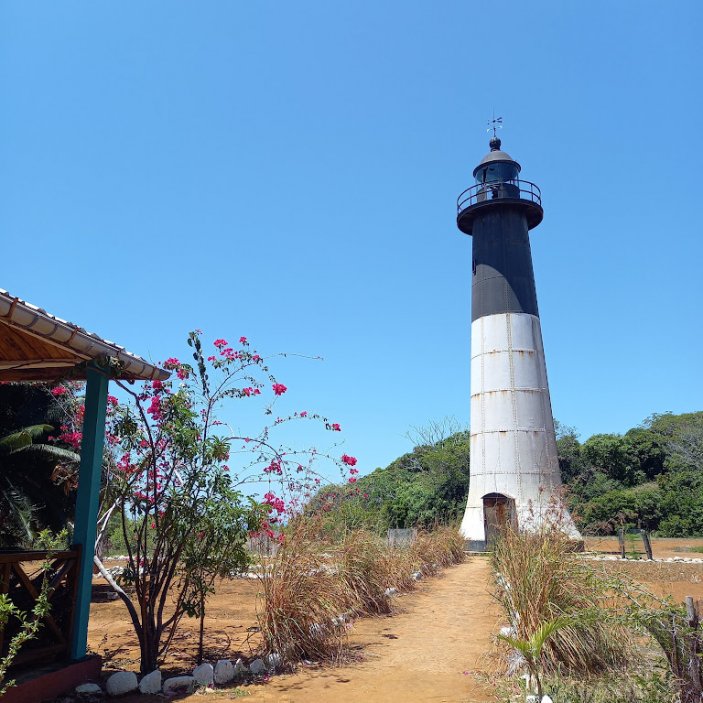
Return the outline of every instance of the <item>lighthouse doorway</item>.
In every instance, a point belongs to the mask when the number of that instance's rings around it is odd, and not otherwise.
[[[486,539],[486,543],[489,548],[495,541],[502,530],[509,525],[517,528],[517,523],[514,499],[499,493],[490,493],[483,496],[484,527]]]

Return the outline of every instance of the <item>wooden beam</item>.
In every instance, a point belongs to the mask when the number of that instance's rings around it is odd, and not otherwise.
[[[92,362],[87,368],[87,380],[85,406],[77,496],[74,523],[74,544],[79,545],[81,549],[77,573],[76,601],[71,632],[70,657],[73,661],[86,656],[88,623],[92,588],[93,563],[99,502],[105,429],[105,421],[109,378],[106,373]]]

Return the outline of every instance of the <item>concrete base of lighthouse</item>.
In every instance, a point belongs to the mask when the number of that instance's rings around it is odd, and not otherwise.
[[[582,539],[561,501],[561,484],[554,428],[539,317],[531,314],[510,312],[482,316],[472,322],[471,357],[471,461],[469,494],[461,531],[471,550],[484,551],[505,524],[511,524],[519,530],[536,530],[548,522],[564,530],[575,542]]]

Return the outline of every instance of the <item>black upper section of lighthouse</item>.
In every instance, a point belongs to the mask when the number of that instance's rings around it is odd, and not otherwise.
[[[487,315],[515,312],[538,316],[537,301],[528,230],[538,225],[543,217],[540,190],[535,184],[519,179],[520,165],[500,149],[501,141],[495,137],[490,142],[491,150],[472,172],[477,183],[459,195],[457,221],[459,229],[473,238],[472,321]]]
[[[516,208],[524,210],[529,230],[538,225],[543,220],[543,210],[541,204],[541,190],[533,183],[518,178],[522,167],[505,152],[501,150],[501,140],[494,136],[489,143],[490,151],[475,168],[473,172],[476,184],[462,192],[457,201],[457,223],[460,230],[467,234],[473,234],[473,224],[477,216],[486,209],[490,209],[497,205],[504,207],[509,205]]]

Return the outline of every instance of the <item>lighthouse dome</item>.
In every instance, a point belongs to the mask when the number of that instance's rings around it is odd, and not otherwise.
[[[495,137],[490,140],[490,152],[485,156],[474,170],[473,175],[477,183],[498,182],[503,182],[517,179],[521,168],[520,164],[512,159],[509,154],[501,150],[501,140]]]

